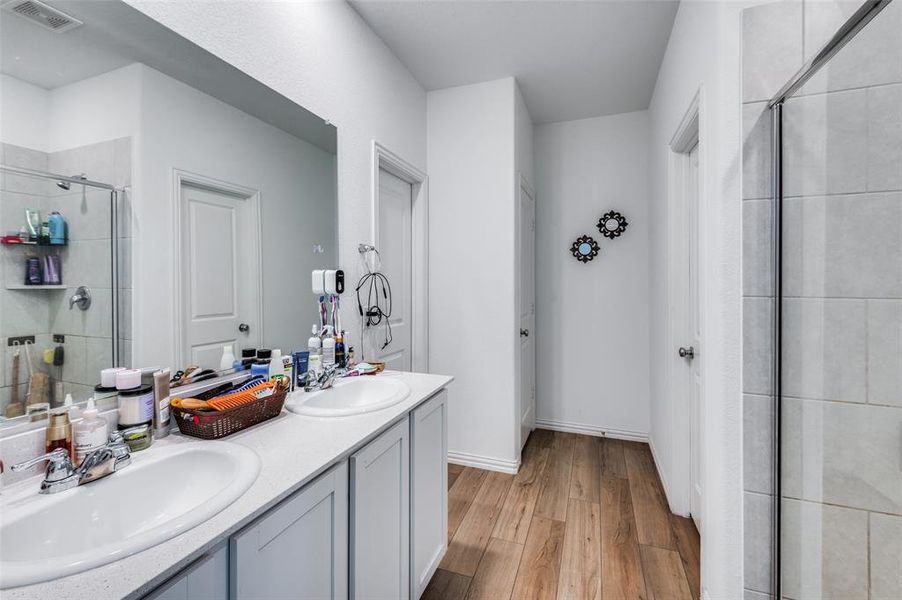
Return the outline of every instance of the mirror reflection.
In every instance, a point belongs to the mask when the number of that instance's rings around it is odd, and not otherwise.
[[[9,15],[0,20],[0,120],[0,223],[2,267],[0,338],[3,365],[0,371],[0,412],[8,423],[39,419],[69,396],[78,404],[94,394],[103,369],[115,366],[219,369],[225,345],[240,359],[242,349],[282,349],[284,353],[305,345],[317,313],[317,300],[310,291],[310,270],[337,267],[336,138],[335,127],[121,2],[70,1],[65,10],[83,23],[59,33]]]

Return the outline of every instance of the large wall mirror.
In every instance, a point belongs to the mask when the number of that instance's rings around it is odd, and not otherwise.
[[[0,163],[0,231],[1,235],[0,340],[3,349],[0,373],[0,411],[4,427],[37,422],[69,394],[79,403],[91,396],[105,367],[218,367],[223,346],[280,348],[286,352],[304,346],[318,312],[310,287],[310,270],[337,267],[336,130],[329,123],[118,0],[48,0],[46,4],[62,13],[51,18],[16,8],[21,2],[5,2],[0,13]]]

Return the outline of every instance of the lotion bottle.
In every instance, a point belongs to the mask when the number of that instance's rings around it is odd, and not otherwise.
[[[318,334],[318,329],[316,325],[312,325],[312,334],[308,341],[308,350],[311,356],[321,354],[322,350],[322,341]]]
[[[281,379],[285,375],[283,362],[280,349],[274,349],[271,356],[268,373],[269,379]]]
[[[109,439],[109,425],[105,419],[99,415],[92,396],[87,402],[82,420],[76,423],[74,436],[76,464],[80,464],[88,454],[106,444]]]
[[[223,353],[221,358],[220,367],[220,371],[225,371],[234,368],[235,358],[233,350],[233,346],[231,344],[223,345]]]
[[[327,367],[335,364],[335,339],[328,334],[322,341],[323,346],[322,349],[322,364]]]
[[[64,406],[68,409],[69,417],[70,422],[74,422],[82,417],[82,411],[74,404],[71,392],[65,395]]]
[[[154,410],[153,425],[154,427],[153,438],[158,439],[168,436],[171,427],[170,402],[170,370],[168,368],[154,373]]]

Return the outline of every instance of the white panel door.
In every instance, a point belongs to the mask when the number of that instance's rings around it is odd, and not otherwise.
[[[688,312],[689,340],[694,352],[689,360],[690,371],[688,388],[690,411],[690,513],[700,531],[702,516],[701,459],[702,416],[701,407],[701,361],[704,357],[699,354],[700,342],[699,256],[699,148],[697,144],[690,152],[687,202],[688,206],[688,277],[689,281]]]
[[[266,515],[231,539],[231,592],[233,600],[274,600],[295,599],[338,600],[347,598],[348,566],[348,462],[342,462],[279,505]]]
[[[520,448],[524,446],[530,433],[535,428],[536,398],[535,366],[535,201],[530,190],[521,181],[520,192],[518,247],[519,281],[518,302],[519,306],[520,348]]]
[[[377,599],[406,600],[410,593],[409,446],[408,418],[405,418],[351,457],[351,464],[350,587],[351,598],[360,600]]]
[[[256,346],[259,341],[257,269],[260,263],[256,251],[256,212],[250,199],[220,191],[183,184],[180,191],[181,215],[181,264],[182,275],[179,305],[182,311],[183,351],[182,361],[208,368],[218,368],[223,344],[233,344],[236,356],[242,346]]]
[[[379,169],[378,241],[382,272],[390,281],[392,296],[392,313],[389,319],[391,330],[391,342],[384,348],[385,332],[382,325],[371,336],[379,360],[385,361],[390,369],[411,371],[412,296],[413,292],[412,261],[412,185],[384,169]]]
[[[417,599],[422,595],[436,570],[447,549],[448,490],[447,481],[447,393],[444,389],[411,413],[411,445],[411,597]]]

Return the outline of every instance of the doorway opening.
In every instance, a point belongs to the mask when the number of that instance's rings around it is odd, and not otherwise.
[[[521,173],[519,177],[518,222],[518,251],[517,256],[519,336],[520,344],[519,379],[519,446],[518,450],[522,451],[530,434],[535,427],[536,411],[536,353],[535,332],[535,246],[536,216],[535,192]]]
[[[403,371],[428,372],[428,194],[427,177],[425,173],[378,143],[373,141],[372,226],[373,245],[378,249],[381,270],[389,280],[392,290],[392,313],[389,321],[391,336],[374,338],[372,351],[378,361],[385,361],[389,368]]]
[[[177,207],[175,214],[176,247],[175,256],[177,277],[174,288],[174,308],[176,315],[175,364],[195,364],[207,369],[219,367],[223,345],[231,344],[236,355],[243,347],[259,346],[263,326],[262,301],[259,291],[262,287],[260,228],[260,196],[258,191],[192,174],[175,172]]]
[[[700,145],[699,124],[700,120],[699,95],[695,96],[670,143],[669,202],[670,224],[669,239],[670,263],[668,273],[669,300],[670,304],[668,357],[669,379],[672,392],[675,481],[670,500],[673,512],[690,515],[700,533],[703,526],[704,436],[704,404],[703,381],[704,354],[701,346],[703,322],[703,288],[701,238],[703,211],[699,160],[705,149]]]

